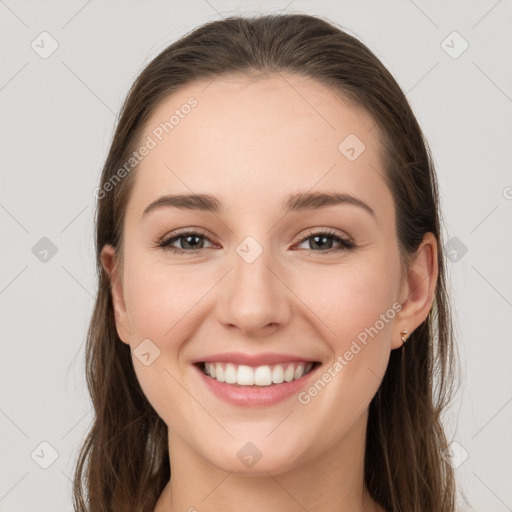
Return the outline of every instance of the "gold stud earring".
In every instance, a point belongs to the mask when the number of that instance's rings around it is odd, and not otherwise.
[[[407,338],[408,337],[404,336],[408,334],[408,331],[406,330],[402,331],[401,332],[401,339],[403,344],[405,344],[407,340]]]

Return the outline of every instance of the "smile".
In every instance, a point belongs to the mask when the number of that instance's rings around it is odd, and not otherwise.
[[[233,385],[244,386],[269,386],[276,384],[288,383],[301,378],[310,372],[317,363],[305,362],[294,362],[271,365],[265,365],[254,367],[247,365],[237,365],[232,363],[214,362],[205,362],[199,364],[204,374],[219,382]]]

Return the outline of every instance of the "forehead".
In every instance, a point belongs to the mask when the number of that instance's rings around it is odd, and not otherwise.
[[[386,209],[393,205],[383,178],[378,132],[372,119],[365,111],[352,105],[327,87],[312,79],[295,75],[280,74],[253,78],[245,76],[219,77],[209,81],[192,83],[172,94],[159,105],[146,124],[142,142],[152,139],[154,146],[138,165],[133,197],[141,210],[157,195],[165,193],[209,193],[219,197],[224,204],[248,207],[282,203],[282,196],[305,191],[336,191],[353,193],[370,202],[372,195]]]

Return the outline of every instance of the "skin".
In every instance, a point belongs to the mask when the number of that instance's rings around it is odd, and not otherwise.
[[[147,337],[160,349],[160,355],[147,367],[133,356],[135,371],[146,397],[168,426],[172,476],[157,505],[155,511],[233,511],[242,508],[247,511],[381,511],[364,487],[363,465],[368,407],[383,377],[391,350],[401,347],[401,330],[412,331],[425,320],[432,305],[437,277],[436,238],[427,233],[407,273],[401,273],[393,198],[382,177],[378,132],[371,118],[311,79],[286,74],[257,77],[219,77],[211,83],[194,83],[166,98],[145,126],[147,135],[193,95],[199,103],[140,163],[125,215],[122,266],[110,245],[103,249],[102,262],[111,279],[117,330],[122,341],[134,349]],[[226,403],[209,392],[191,364],[191,360],[222,351],[290,353],[318,360],[327,368],[346,352],[357,335],[375,323],[396,302],[403,307],[307,406],[299,403],[296,396],[268,407],[239,407]],[[283,214],[282,203],[289,194],[311,191],[351,193],[375,210],[375,218],[357,205],[342,204],[307,212]],[[163,207],[143,216],[144,208],[163,194],[211,193],[225,205],[223,214]],[[197,254],[176,254],[155,246],[159,239],[187,227],[202,229],[207,236]],[[332,238],[318,248],[310,237],[310,227],[319,232],[328,227],[357,243],[354,249],[327,253],[341,246]],[[341,141],[352,132],[367,146],[355,161],[350,161],[337,149]],[[252,236],[264,250],[261,255],[249,264],[235,250],[247,236]],[[263,454],[251,469],[240,462],[236,453],[249,441]],[[183,238],[172,245],[191,251]]]

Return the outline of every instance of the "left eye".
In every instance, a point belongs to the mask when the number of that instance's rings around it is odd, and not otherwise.
[[[353,242],[349,240],[339,236],[333,233],[327,232],[317,232],[309,235],[301,241],[301,244],[309,242],[309,251],[314,247],[318,247],[326,244],[330,246],[320,251],[312,251],[315,252],[332,252],[336,251],[352,249],[354,246]],[[341,247],[336,248],[332,248],[333,241],[339,243]]]
[[[179,253],[188,252],[194,252],[198,250],[203,248],[201,243],[196,241],[199,239],[208,240],[207,237],[200,233],[191,231],[182,233],[162,241],[158,245],[158,247],[164,248],[173,252]],[[180,240],[182,240],[179,247],[175,247],[171,245]]]
[[[328,232],[315,232],[302,239],[299,245],[309,242],[309,246],[306,250],[322,253],[341,251],[352,249],[356,246],[351,240],[344,238],[334,233]],[[191,231],[184,232],[161,241],[156,245],[174,253],[195,253],[204,248],[204,241],[209,240],[206,236],[198,232]],[[333,242],[337,242],[341,247],[332,249]],[[181,240],[178,247],[172,245]]]

